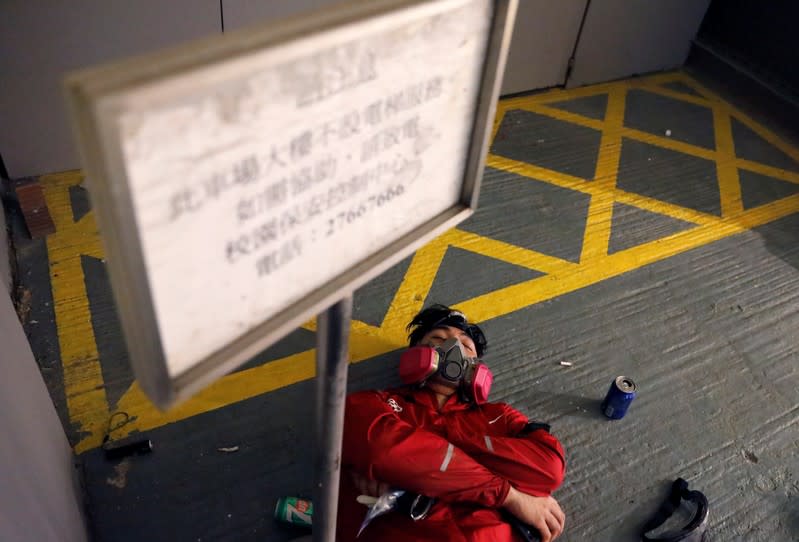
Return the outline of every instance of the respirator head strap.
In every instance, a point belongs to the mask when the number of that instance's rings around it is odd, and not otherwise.
[[[462,330],[472,340],[478,357],[482,357],[487,347],[487,341],[479,326],[469,323],[465,315],[461,312],[442,305],[434,305],[423,310],[413,318],[407,327],[410,345],[412,346],[420,343],[422,337],[434,329],[452,327]]]

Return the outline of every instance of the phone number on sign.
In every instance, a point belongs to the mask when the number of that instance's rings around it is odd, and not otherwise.
[[[397,184],[376,195],[372,195],[357,206],[345,211],[340,212],[335,216],[328,219],[326,234],[328,236],[332,235],[346,226],[355,222],[373,210],[382,207],[396,198],[402,195],[405,191],[405,187],[401,184]]]

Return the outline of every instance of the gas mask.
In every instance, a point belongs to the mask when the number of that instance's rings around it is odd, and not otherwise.
[[[405,384],[423,383],[434,378],[438,381],[457,389],[464,400],[480,404],[486,402],[493,380],[493,376],[489,368],[478,359],[467,357],[463,352],[460,341],[456,338],[451,338],[437,346],[428,346],[424,345],[411,347],[401,354],[399,370],[400,377]]]

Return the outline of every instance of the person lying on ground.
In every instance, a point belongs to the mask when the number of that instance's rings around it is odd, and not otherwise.
[[[481,360],[488,344],[483,333],[461,313],[439,304],[423,309],[408,325],[410,347],[401,354],[399,373],[406,385],[395,389],[364,391],[351,394],[346,399],[337,535],[338,542],[361,541],[435,541],[486,542],[527,540],[512,523],[527,524],[539,532],[542,542],[554,541],[563,531],[566,516],[551,493],[561,485],[565,471],[564,449],[545,423],[531,423],[526,416],[504,403],[486,401],[493,376]],[[433,503],[424,519],[414,520],[406,513],[393,511],[374,519],[358,537],[357,533],[368,509],[358,501],[359,495],[380,496],[391,487],[428,498]]]

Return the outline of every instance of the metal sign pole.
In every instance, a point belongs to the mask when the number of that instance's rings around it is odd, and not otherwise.
[[[313,542],[333,542],[335,537],[343,429],[348,367],[348,344],[352,310],[352,293],[319,315],[317,321],[317,355],[315,431],[313,513]]]

